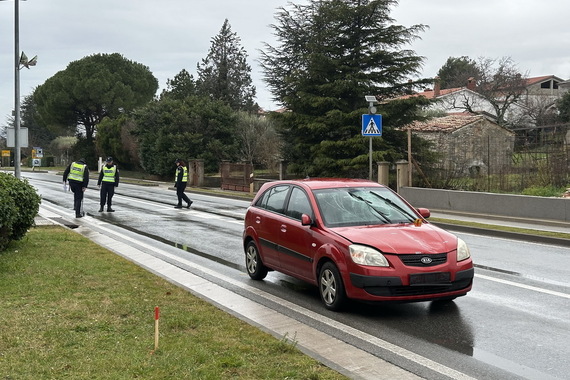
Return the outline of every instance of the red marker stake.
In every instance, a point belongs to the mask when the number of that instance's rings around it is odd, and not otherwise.
[[[156,307],[155,308],[155,343],[154,348],[155,352],[158,348],[159,338],[159,317],[160,311],[158,306]]]

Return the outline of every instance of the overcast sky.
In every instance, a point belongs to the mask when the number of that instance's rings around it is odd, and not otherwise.
[[[275,44],[270,26],[273,22],[276,9],[287,4],[286,0],[29,0],[20,2],[20,51],[24,51],[28,57],[38,56],[37,66],[20,71],[20,91],[22,98],[32,93],[33,89],[58,72],[65,69],[70,62],[97,53],[120,53],[128,59],[148,66],[159,82],[160,90],[165,87],[166,81],[185,69],[196,77],[196,64],[207,55],[213,37],[218,34],[226,17],[248,54],[259,105],[268,110],[277,108],[262,79],[263,75],[257,61],[264,42]],[[570,79],[570,28],[567,21],[570,14],[570,1],[564,0],[400,0],[400,4],[392,10],[392,17],[401,25],[425,24],[430,27],[409,47],[426,59],[421,77],[433,77],[449,56],[457,57],[465,55],[475,59],[479,57],[498,58],[510,56],[521,71],[531,76],[556,75],[564,79]],[[14,105],[14,0],[0,1],[0,125],[5,125]]]

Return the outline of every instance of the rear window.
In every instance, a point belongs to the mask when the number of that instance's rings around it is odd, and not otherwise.
[[[284,212],[285,201],[290,187],[289,185],[279,185],[270,188],[261,196],[255,204],[258,207],[266,209],[272,211],[280,213]]]

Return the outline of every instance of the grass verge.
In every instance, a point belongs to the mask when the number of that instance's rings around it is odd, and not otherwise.
[[[76,233],[57,226],[33,227],[23,240],[12,243],[6,251],[0,253],[0,289],[2,296],[0,307],[0,378],[5,379],[134,379],[345,379],[341,375],[300,352],[294,341],[276,338],[257,329],[105,249]],[[161,307],[159,348],[154,352],[154,306]]]

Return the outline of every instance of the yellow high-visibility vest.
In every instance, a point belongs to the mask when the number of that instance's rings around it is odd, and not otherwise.
[[[106,166],[103,167],[103,176],[102,181],[105,182],[115,182],[116,166],[117,165],[113,165],[110,169]]]
[[[68,175],[68,180],[72,180],[80,182],[83,182],[84,178],[84,174],[86,166],[85,164],[81,164],[76,162],[73,162],[70,167],[70,171]]]
[[[182,182],[187,182],[188,180],[188,170],[186,166],[183,166],[183,173]],[[175,174],[175,182],[179,181],[178,180],[178,169],[177,167]]]

